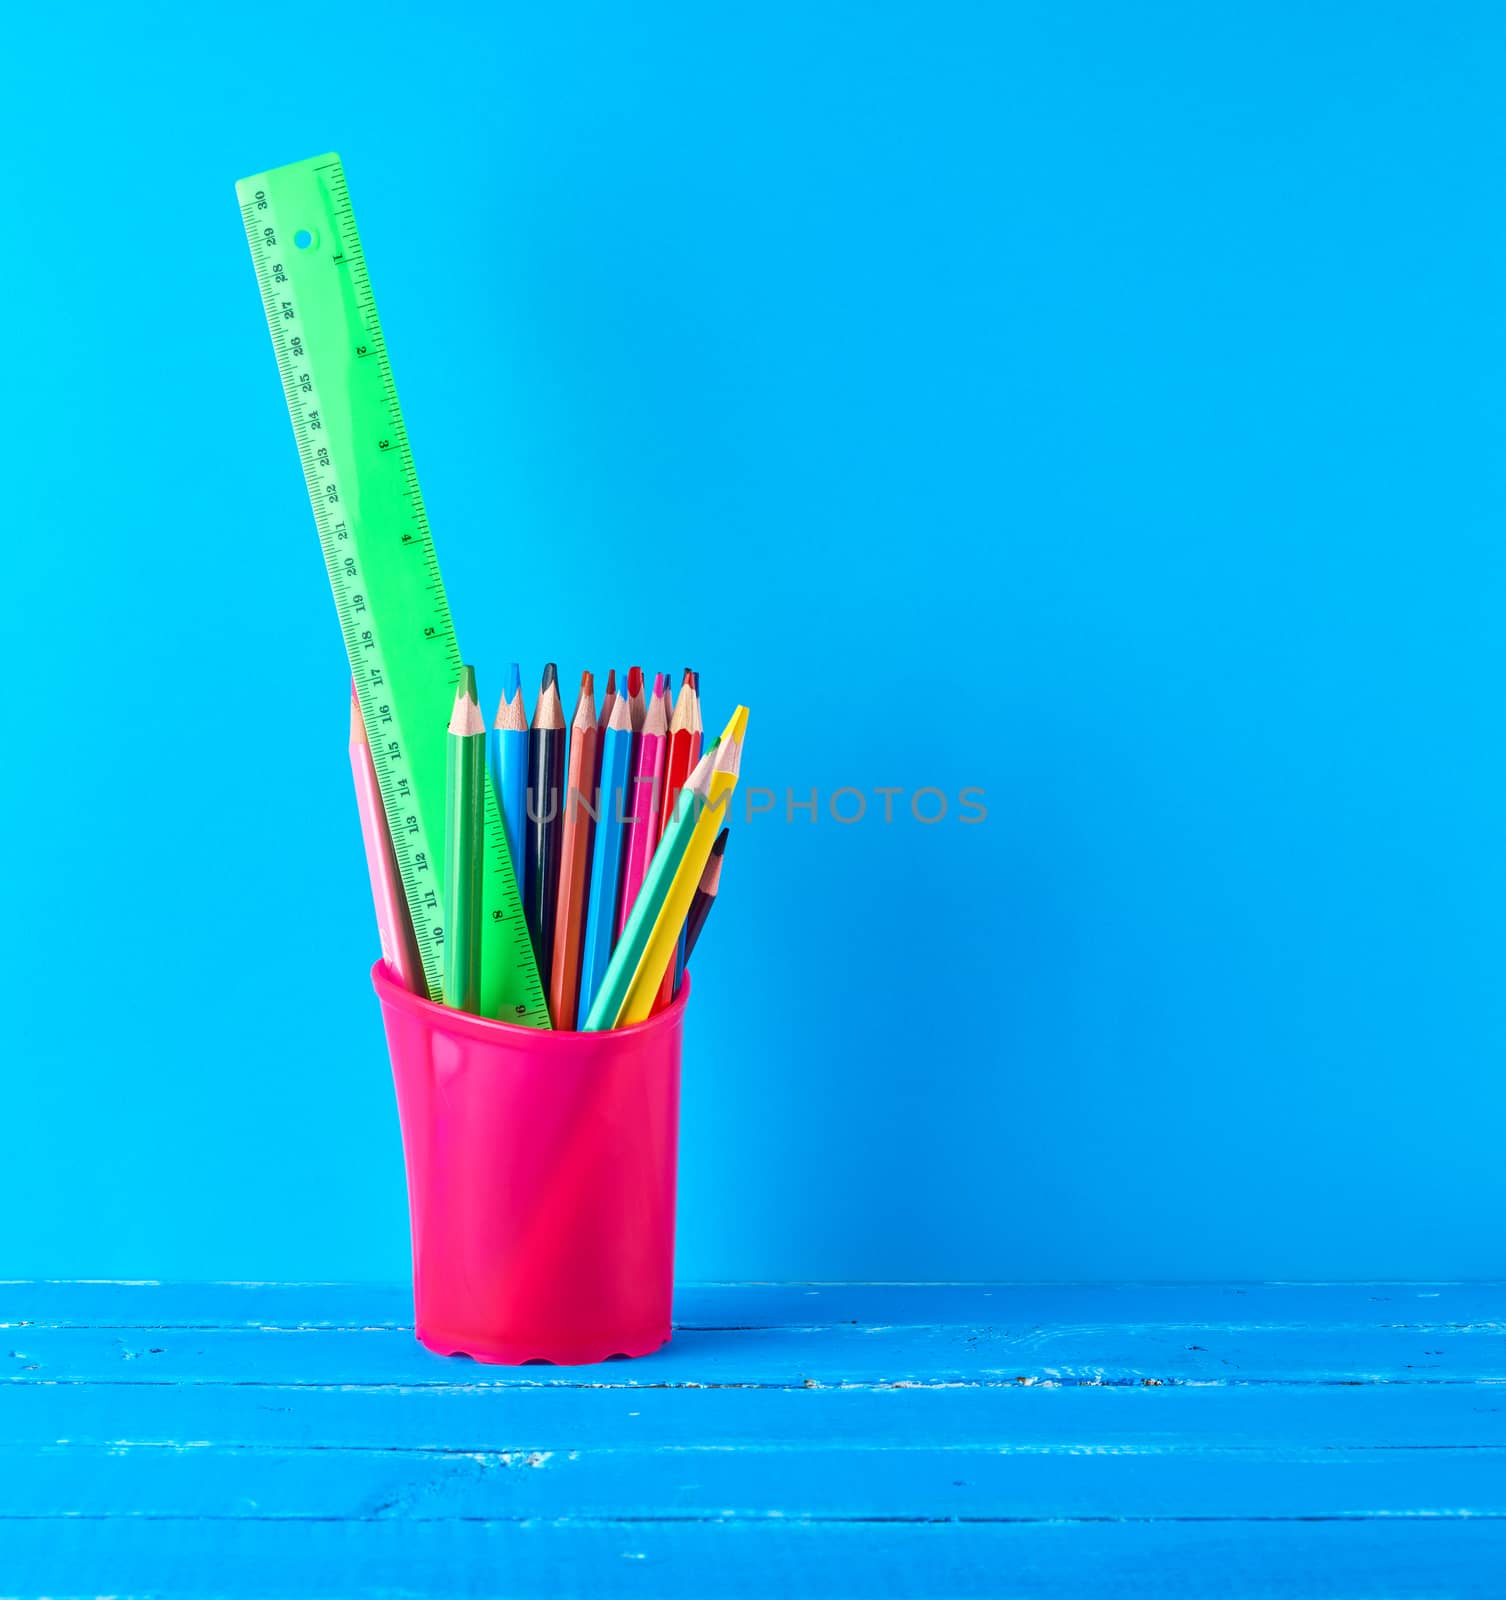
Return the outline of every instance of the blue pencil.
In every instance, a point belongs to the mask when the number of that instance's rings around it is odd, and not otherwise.
[[[594,836],[586,926],[583,939],[578,1014],[582,1019],[587,1015],[607,969],[613,948],[618,890],[626,831],[623,817],[632,811],[632,796],[625,796],[633,736],[629,698],[620,695],[613,705],[601,747],[597,821]]]
[[[489,763],[516,879],[521,892],[523,882],[526,836],[526,798],[529,757],[528,741],[529,733],[521,686],[519,665],[515,662],[510,666],[503,694],[488,744]]]

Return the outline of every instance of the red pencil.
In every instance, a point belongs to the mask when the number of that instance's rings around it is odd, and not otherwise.
[[[681,686],[673,708],[670,724],[663,796],[661,800],[659,830],[661,835],[672,817],[676,799],[694,763],[691,757],[694,717],[692,706],[693,691],[686,681]]]
[[[632,729],[635,735],[641,733],[645,714],[644,676],[642,668],[634,666],[628,670],[626,686],[626,692],[629,702]]]

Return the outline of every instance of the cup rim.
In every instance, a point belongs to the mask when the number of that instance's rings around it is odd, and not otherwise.
[[[597,1031],[542,1029],[483,1018],[435,1003],[403,987],[392,974],[385,961],[379,958],[371,968],[371,979],[381,1004],[409,1012],[451,1033],[484,1041],[532,1041],[536,1048],[577,1049],[582,1041],[597,1049],[601,1041],[645,1037],[658,1030],[678,1025],[691,989],[690,973],[685,973],[680,991],[665,1009],[642,1022],[622,1028]]]

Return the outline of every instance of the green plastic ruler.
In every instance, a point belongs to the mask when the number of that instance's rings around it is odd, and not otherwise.
[[[420,954],[429,999],[440,999],[444,909],[442,903],[447,727],[461,661],[341,164],[331,153],[239,181],[237,192]],[[538,1028],[550,1023],[495,795],[488,778],[485,807],[481,1012]]]

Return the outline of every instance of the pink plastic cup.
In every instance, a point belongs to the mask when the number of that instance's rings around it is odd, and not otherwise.
[[[409,1194],[417,1339],[433,1351],[512,1365],[534,1360],[577,1365],[651,1353],[670,1338],[681,1034],[689,980],[671,1006],[638,1026],[593,1033],[525,1029],[440,1007],[399,987],[380,961],[371,971],[383,1013],[399,1108]]]

